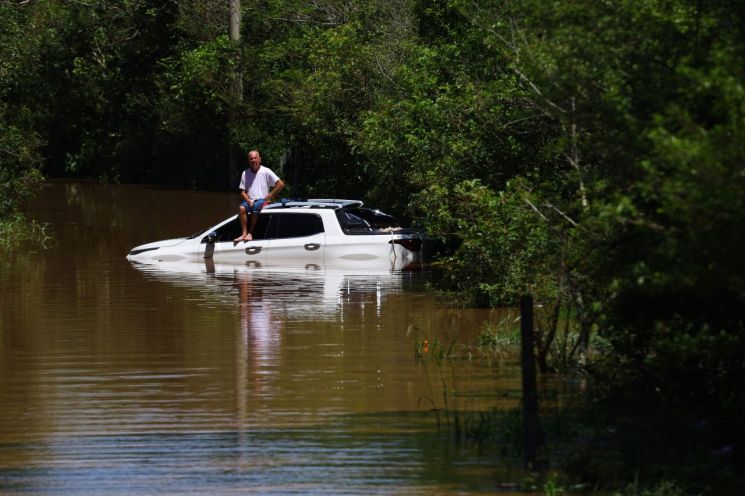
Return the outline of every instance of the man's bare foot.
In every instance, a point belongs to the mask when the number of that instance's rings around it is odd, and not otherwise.
[[[253,239],[251,233],[249,233],[243,237],[243,239],[245,242],[250,241]]]
[[[234,244],[236,244],[246,239],[245,236],[245,234],[234,239]]]

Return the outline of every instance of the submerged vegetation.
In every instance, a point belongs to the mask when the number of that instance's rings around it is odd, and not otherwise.
[[[17,214],[40,185],[42,164],[46,175],[164,184],[194,188],[226,188],[231,181],[230,150],[258,148],[298,195],[359,197],[425,225],[445,246],[437,263],[438,286],[472,305],[513,306],[521,294],[531,293],[542,310],[536,325],[538,365],[545,372],[580,367],[591,383],[584,396],[593,411],[592,439],[619,454],[619,464],[566,466],[587,481],[605,480],[607,466],[615,467],[615,480],[632,477],[661,494],[680,486],[703,492],[718,485],[743,488],[745,436],[739,424],[745,401],[745,261],[740,252],[745,243],[745,7],[742,3],[684,0],[544,2],[540,1],[406,0],[244,1],[240,42],[227,38],[227,4],[222,0],[92,0],[84,2],[0,2],[0,214],[4,233],[19,226]],[[479,345],[496,352],[511,341],[498,333],[486,331]],[[445,358],[459,349],[436,343]],[[677,477],[681,486],[653,485]]]

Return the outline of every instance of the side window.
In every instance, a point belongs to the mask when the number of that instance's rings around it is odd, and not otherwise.
[[[278,222],[276,238],[286,238],[310,236],[316,234],[324,232],[322,219],[318,214],[310,213],[304,213],[300,214],[285,214],[277,215]]]
[[[216,242],[220,242],[231,241],[237,237],[241,235],[241,229],[240,222],[239,218],[236,218],[231,221],[218,228],[215,232],[217,233]],[[204,244],[207,240],[206,236],[202,241]]]
[[[270,226],[273,216],[266,214],[260,214],[255,227],[252,235],[254,240],[267,239],[271,236],[268,235]]]
[[[216,230],[217,235],[216,242],[231,242],[236,238],[242,234],[242,230],[239,218],[236,218],[226,224],[225,224]],[[269,229],[271,215],[261,214],[258,219],[253,232],[253,239],[257,240],[262,239],[267,239],[267,233]],[[207,239],[206,237],[202,239],[202,243],[206,243]]]

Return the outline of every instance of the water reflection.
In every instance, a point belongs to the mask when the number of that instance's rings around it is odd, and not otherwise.
[[[248,390],[255,397],[264,397],[271,392],[274,364],[278,363],[281,331],[283,327],[283,320],[273,319],[271,302],[263,296],[263,286],[258,280],[254,281],[251,271],[235,274],[239,295],[240,317],[240,326],[236,348],[236,392],[238,429],[241,434],[248,418]],[[212,274],[215,266],[211,266]]]
[[[426,280],[421,273],[386,271],[354,270],[322,267],[313,265],[302,268],[265,268],[257,264],[216,264],[210,259],[206,259],[201,263],[179,262],[168,262],[157,264],[131,264],[147,277],[178,286],[195,289],[206,297],[229,305],[234,304],[234,288],[238,288],[238,298],[243,309],[248,301],[261,302],[265,308],[278,312],[282,318],[306,318],[344,321],[345,315],[356,310],[366,315],[372,311],[379,318],[384,297],[409,291],[422,291]]]

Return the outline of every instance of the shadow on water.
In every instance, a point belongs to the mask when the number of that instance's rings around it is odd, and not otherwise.
[[[233,196],[61,182],[48,190],[46,201],[31,209],[31,215],[54,229],[56,245],[51,249],[28,248],[3,261],[0,315],[0,494],[242,494],[246,493],[443,494],[510,492],[523,474],[498,446],[456,442],[438,426],[434,410],[443,409],[442,383],[456,388],[457,408],[471,413],[516,406],[520,380],[513,365],[463,359],[457,367],[438,369],[415,358],[416,338],[408,331],[413,328],[431,339],[474,339],[485,325],[493,325],[500,317],[488,311],[456,309],[424,290],[427,274],[340,271],[316,267],[288,270],[202,264],[132,266],[123,257],[134,244],[191,233],[230,213]]]

